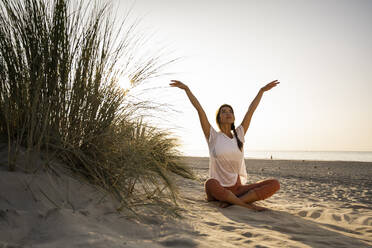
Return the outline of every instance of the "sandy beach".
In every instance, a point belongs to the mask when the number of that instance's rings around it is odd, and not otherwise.
[[[57,170],[53,173],[41,170],[34,174],[27,174],[21,171],[9,172],[6,166],[6,152],[2,151],[0,157],[0,247],[181,247],[372,247],[372,163],[365,162],[262,160],[246,160],[249,182],[254,182],[268,178],[277,178],[281,184],[281,189],[273,197],[258,203],[270,209],[263,212],[256,212],[237,206],[231,206],[223,209],[218,206],[218,202],[206,202],[203,186],[208,174],[208,158],[197,158],[187,157],[183,159],[199,176],[201,181],[193,181],[179,177],[175,178],[180,188],[181,198],[179,204],[183,209],[181,219],[174,219],[167,216],[158,216],[148,207],[144,209],[140,220],[131,219],[125,210],[121,214],[116,211],[117,203],[93,187],[71,177],[62,171]]]
[[[16,0],[0,0],[0,248],[187,248],[284,247],[355,248],[372,247],[372,88],[371,79],[372,57],[372,1],[194,1],[148,0],[122,1]],[[207,201],[205,183],[209,178],[209,158],[180,156],[188,154],[207,156],[212,153],[211,175],[245,200],[266,199],[255,203],[256,208],[238,201],[231,193],[220,188],[217,181],[211,181],[208,199],[224,199],[239,205],[222,204],[218,201]],[[245,184],[244,156],[249,184],[271,179],[261,184],[242,187],[231,180],[238,172]],[[241,193],[249,190],[258,185],[258,191]]]

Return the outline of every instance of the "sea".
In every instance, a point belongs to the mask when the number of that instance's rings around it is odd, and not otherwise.
[[[372,162],[372,152],[364,151],[245,151],[245,158],[273,159],[277,159],[300,160],[308,160],[329,161],[351,161],[368,162]]]
[[[277,159],[284,160],[304,160],[327,161],[351,161],[368,162],[372,162],[372,151],[245,151],[245,158],[250,159]],[[185,155],[189,156],[208,157],[208,153],[205,151],[197,151],[195,150],[191,153]]]

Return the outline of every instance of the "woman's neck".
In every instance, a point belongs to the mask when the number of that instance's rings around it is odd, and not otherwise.
[[[233,138],[233,135],[231,133],[231,124],[221,124],[220,126],[220,130],[229,137],[232,138]]]

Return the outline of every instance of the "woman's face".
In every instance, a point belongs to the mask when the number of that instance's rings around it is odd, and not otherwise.
[[[221,108],[219,117],[220,121],[220,124],[230,124],[234,123],[235,119],[233,111],[230,107],[226,106],[225,106]]]

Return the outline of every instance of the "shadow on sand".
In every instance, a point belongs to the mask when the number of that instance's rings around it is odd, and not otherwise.
[[[246,237],[252,237],[270,233],[273,232],[273,236],[279,236],[274,232],[279,232],[280,236],[285,235],[290,240],[300,242],[311,247],[371,247],[371,243],[367,240],[363,240],[362,233],[331,224],[320,223],[299,217],[287,212],[274,210],[269,210],[261,212],[247,212],[247,210],[237,206],[232,206],[226,209],[220,209],[220,211],[224,216],[237,223],[242,223],[254,228],[255,232],[243,234]],[[349,237],[346,233],[351,235]]]

